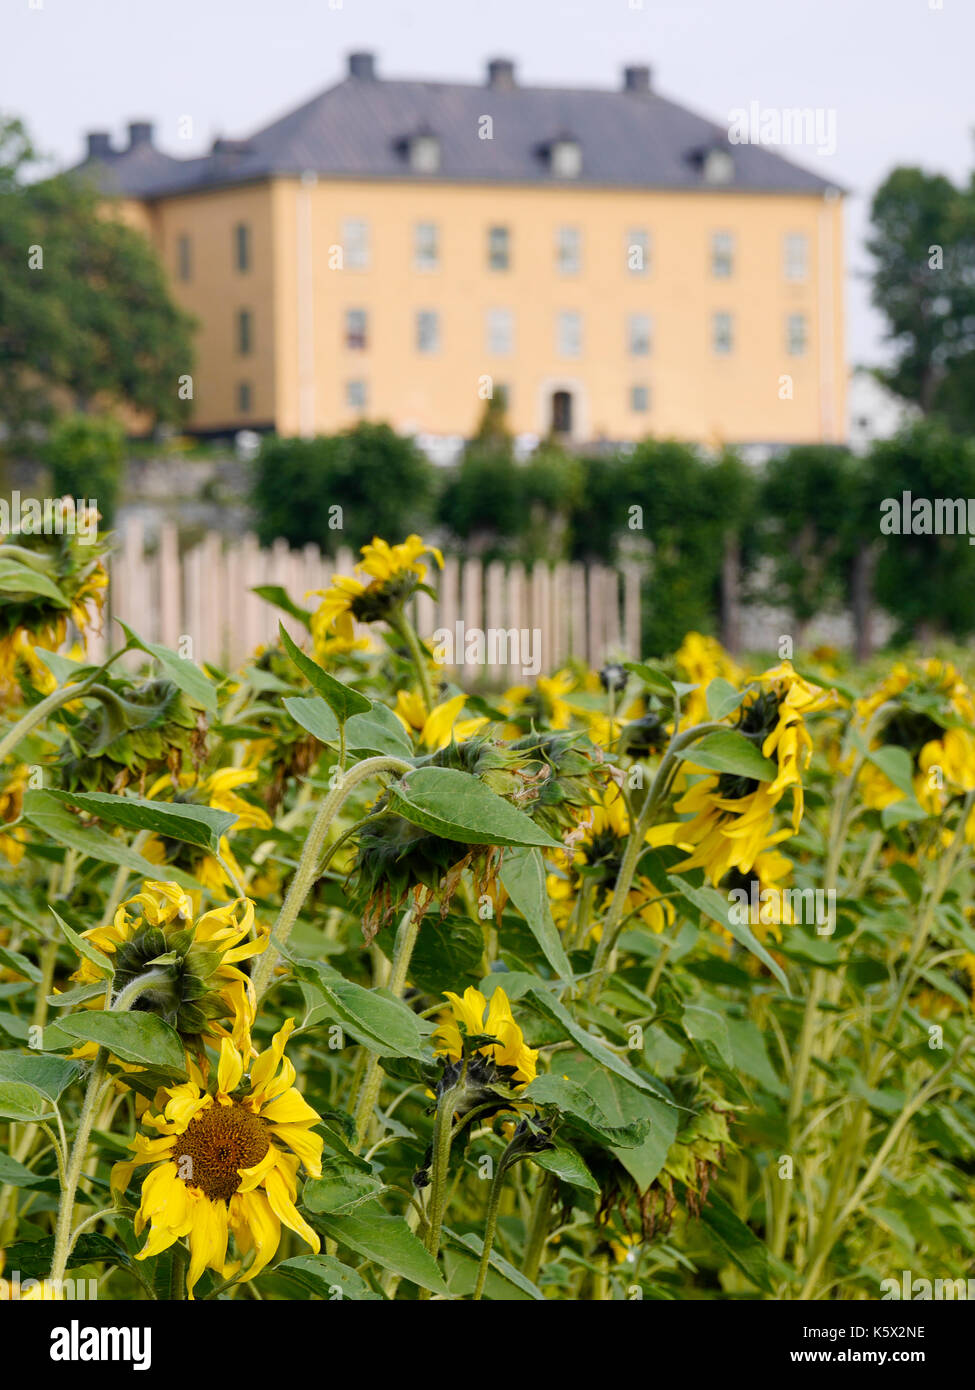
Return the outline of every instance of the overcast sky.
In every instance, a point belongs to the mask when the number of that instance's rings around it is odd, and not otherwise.
[[[489,55],[513,57],[523,83],[616,86],[624,62],[648,62],[660,92],[725,124],[731,111],[757,101],[761,108],[813,107],[836,112],[836,153],[824,158],[803,147],[783,152],[853,191],[848,203],[848,353],[852,363],[881,360],[882,324],[870,308],[862,276],[869,259],[862,250],[870,193],[893,165],[910,162],[966,180],[973,164],[975,0],[651,0],[192,0],[0,0],[0,109],[25,118],[38,146],[63,166],[80,158],[86,129],[108,129],[120,137],[128,119],[153,119],[161,146],[179,156],[208,148],[215,134],[243,136],[341,78],[349,49],[372,49],[382,75],[480,81]],[[180,117],[193,119],[194,140],[179,138]]]

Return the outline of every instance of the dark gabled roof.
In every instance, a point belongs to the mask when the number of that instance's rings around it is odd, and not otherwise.
[[[591,90],[390,80],[351,76],[242,141],[218,141],[209,156],[176,160],[145,144],[89,158],[76,170],[90,174],[104,191],[148,198],[264,179],[273,175],[312,173],[335,177],[678,189],[710,189],[820,194],[835,186],[760,144],[729,145],[726,129],[649,90]],[[545,150],[568,130],[582,149],[582,171],[578,179],[561,179],[550,171]],[[420,130],[435,133],[440,142],[440,167],[436,174],[412,172],[403,144]],[[716,146],[730,151],[735,169],[731,182],[712,186],[704,182],[704,154]],[[493,118],[493,139],[478,138],[484,115]]]

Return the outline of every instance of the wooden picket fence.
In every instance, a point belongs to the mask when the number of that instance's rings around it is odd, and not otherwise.
[[[111,558],[107,619],[91,650],[96,659],[120,635],[113,619],[123,619],[146,641],[156,642],[232,670],[260,645],[275,642],[279,618],[300,639],[299,625],[253,593],[255,587],[280,584],[299,605],[312,608],[319,600],[305,595],[328,586],[335,574],[352,575],[357,557],[347,548],[328,558],[314,544],[295,551],[281,540],[265,551],[250,533],[229,546],[219,533],[207,533],[202,542],[182,552],[176,525],[162,524],[149,546],[139,519],[130,519]],[[636,566],[618,570],[598,565],[569,564],[524,566],[446,556],[442,572],[431,563],[427,578],[439,597],[417,594],[413,617],[420,635],[428,639],[441,627],[453,632],[459,619],[468,630],[538,630],[540,644],[540,674],[550,673],[573,656],[596,668],[609,658],[640,658],[640,572]],[[467,683],[522,680],[521,667],[457,666]]]

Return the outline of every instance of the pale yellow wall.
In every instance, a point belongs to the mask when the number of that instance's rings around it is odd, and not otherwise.
[[[277,179],[270,184],[164,200],[157,211],[157,241],[168,271],[175,277],[178,234],[187,230],[193,241],[193,280],[173,283],[177,300],[200,320],[194,423],[203,428],[245,425],[235,410],[235,382],[250,379],[254,401],[251,422],[273,421],[283,434],[331,430],[353,423],[359,414],[345,405],[345,383],[354,377],[369,383],[368,417],[387,420],[398,429],[470,435],[483,409],[477,390],[485,373],[511,387],[510,427],[520,433],[548,429],[551,391],[563,385],[574,392],[576,433],[582,438],[634,439],[648,433],[714,442],[769,441],[800,442],[842,438],[844,415],[842,202],[808,195],[647,192],[404,183]],[[345,218],[365,218],[372,232],[369,270],[334,268]],[[514,352],[509,358],[489,357],[485,339],[486,310],[496,307],[514,311]],[[556,228],[564,223],[582,228],[582,274],[562,277],[555,267]],[[584,330],[582,357],[565,361],[556,352],[556,314],[564,308],[582,311]],[[424,273],[413,266],[413,225],[432,221],[440,225],[440,270]],[[785,279],[783,239],[788,232],[806,232],[810,250],[809,278],[801,285]],[[422,307],[441,311],[442,352],[425,358],[414,347],[414,314]],[[625,236],[631,227],[646,227],[653,243],[650,274],[640,277],[627,273]],[[636,311],[652,315],[654,340],[650,358],[632,358],[627,353],[626,317]],[[735,274],[727,281],[711,277],[710,235],[722,229],[735,235]],[[496,222],[511,228],[512,268],[505,273],[487,268],[487,228]],[[344,348],[344,312],[349,306],[369,310],[370,342],[365,353]],[[735,316],[736,347],[728,359],[711,352],[711,313],[727,309]],[[252,224],[254,268],[244,276],[234,270],[232,228],[238,220]],[[255,342],[250,361],[236,357],[233,310],[247,306],[253,311]],[[804,311],[810,336],[805,357],[790,357],[785,349],[786,315]],[[652,406],[646,415],[629,410],[629,387],[647,383]],[[791,401],[779,378],[792,376]]]
[[[199,428],[221,428],[274,423],[276,412],[273,275],[272,202],[270,185],[264,184],[169,198],[157,203],[154,238],[178,304],[197,319],[192,423]],[[243,273],[236,268],[233,227],[242,222],[250,226],[251,268]],[[236,318],[239,309],[251,310],[252,348],[249,356],[238,353]],[[190,237],[191,275],[187,282],[178,277],[179,237],[184,234]],[[252,407],[248,416],[242,416],[237,409],[237,385],[244,380],[250,384]]]
[[[576,427],[580,437],[634,438],[649,432],[710,441],[807,441],[840,437],[844,411],[841,203],[816,197],[427,185],[278,181],[274,194],[280,378],[279,428],[286,433],[352,424],[358,413],[345,406],[345,382],[356,377],[369,382],[369,417],[386,419],[398,428],[470,434],[483,407],[477,391],[484,373],[511,386],[510,426],[517,431],[541,432],[548,428],[550,392],[563,384],[576,394]],[[365,218],[371,229],[371,267],[367,270],[331,268],[345,218]],[[485,339],[486,311],[494,306],[514,311],[514,353],[505,359],[488,356]],[[560,276],[555,261],[556,229],[561,222],[582,228],[583,264],[579,277]],[[583,356],[562,360],[556,352],[555,318],[560,309],[581,310],[584,326]],[[441,269],[427,272],[413,266],[413,225],[421,220],[440,226]],[[809,279],[800,285],[785,279],[783,239],[787,232],[806,232],[810,249]],[[441,354],[426,358],[414,349],[414,313],[422,307],[441,311]],[[652,267],[647,277],[631,276],[625,264],[626,234],[631,227],[647,227],[652,237]],[[650,358],[631,358],[626,349],[626,316],[646,311],[653,319],[654,343]],[[735,272],[730,281],[711,278],[710,233],[730,230],[736,242]],[[494,222],[511,227],[512,268],[505,273],[487,269],[487,228]],[[710,315],[724,309],[735,315],[737,348],[729,359],[714,357],[710,341]],[[350,306],[369,310],[371,343],[365,353],[344,348],[344,310]],[[802,359],[785,353],[786,315],[797,310],[807,314],[810,341]],[[645,416],[629,410],[629,386],[640,381],[650,385],[651,409]],[[779,379],[792,375],[792,400]],[[308,323],[308,302],[314,305],[313,333]]]

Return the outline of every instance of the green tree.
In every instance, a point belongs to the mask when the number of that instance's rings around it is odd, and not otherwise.
[[[58,497],[68,495],[94,502],[100,512],[102,529],[109,529],[113,522],[124,462],[124,433],[120,424],[112,418],[77,415],[62,418],[53,427],[44,451],[44,456],[51,469],[51,482],[53,494]]]
[[[255,512],[257,535],[264,546],[281,536],[295,547],[312,542],[332,551],[338,543],[358,548],[377,535],[396,542],[413,531],[422,531],[430,519],[436,487],[435,469],[412,441],[396,434],[388,425],[364,422],[343,433],[310,439],[265,437],[256,461],[251,500]]]
[[[146,238],[106,212],[104,199],[79,179],[64,175],[27,183],[24,176],[37,159],[21,122],[3,119],[0,123],[0,418],[15,431],[33,422],[49,420],[67,402],[84,413],[100,405],[131,408],[153,421],[179,421],[188,407],[178,394],[179,378],[192,372],[191,321],[170,299],[160,262]]]
[[[644,654],[661,655],[675,650],[688,630],[715,631],[719,626],[731,646],[736,640],[737,578],[748,541],[748,524],[752,509],[752,483],[750,470],[731,452],[712,460],[693,447],[676,441],[647,439],[619,466],[619,492],[614,503],[621,533],[642,528],[651,548],[644,585]]]
[[[845,607],[852,601],[853,561],[864,545],[859,464],[842,446],[797,446],[768,462],[760,486],[763,550],[772,567],[766,597],[790,611],[796,622],[798,640],[813,617],[830,607]]]
[[[965,428],[975,424],[975,301],[975,193],[957,188],[948,178],[907,167],[895,169],[875,194],[871,209],[873,232],[867,245],[876,262],[872,277],[872,300],[887,319],[887,336],[893,348],[893,366],[876,373],[889,388],[926,412],[943,412]]]
[[[900,516],[902,534],[884,534],[880,528],[886,500],[902,505],[905,491],[917,500],[926,501],[975,498],[975,441],[953,433],[942,421],[917,421],[892,439],[876,442],[866,462],[868,510],[871,530],[879,552],[875,581],[876,600],[897,620],[896,641],[928,640],[940,634],[962,640],[975,632],[975,550],[964,535],[903,533],[906,521],[924,524],[916,518]]]

